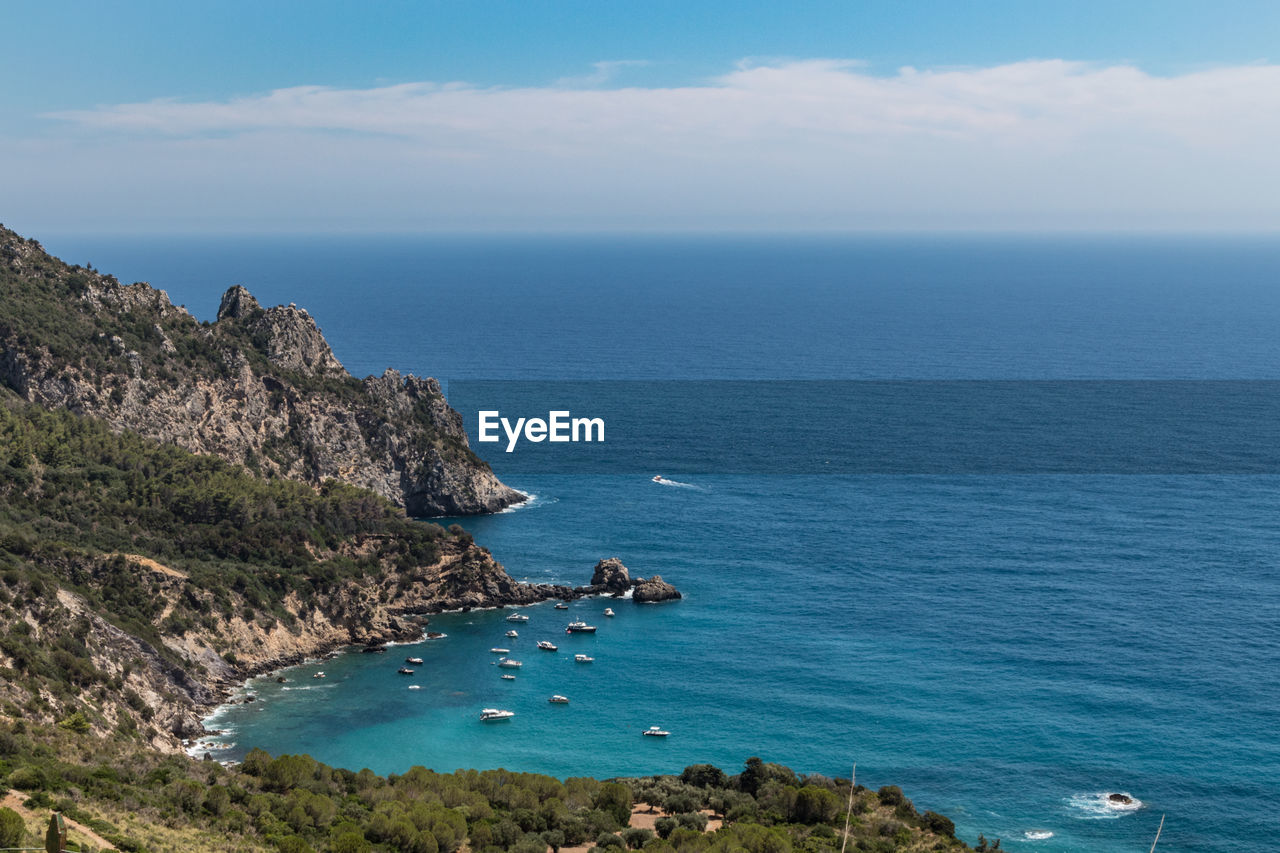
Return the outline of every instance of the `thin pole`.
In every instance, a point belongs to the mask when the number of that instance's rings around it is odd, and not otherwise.
[[[849,829],[854,791],[856,787],[856,761],[852,769],[849,799],[846,814],[846,820],[844,830],[844,837],[842,842],[841,853],[845,853],[845,850],[849,835]]]
[[[1154,853],[1158,840],[1162,831],[1163,825],[1165,819],[1165,815],[1163,813],[1161,819],[1158,830],[1152,845],[1150,849],[1152,853]]]

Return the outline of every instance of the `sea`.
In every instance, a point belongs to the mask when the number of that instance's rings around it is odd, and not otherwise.
[[[45,246],[60,257],[162,288],[202,320],[213,320],[222,290],[243,283],[265,304],[297,303],[311,313],[354,376],[397,370],[436,377],[462,395],[496,379],[555,410],[557,388],[573,387],[576,413],[601,415],[610,431],[586,464],[571,464],[575,445],[540,445],[537,465],[501,444],[475,444],[500,477],[532,498],[501,515],[436,521],[462,524],[519,580],[584,584],[598,559],[619,556],[634,575],[660,574],[685,596],[661,606],[598,598],[527,607],[523,624],[496,610],[436,615],[429,626],[447,636],[374,654],[346,653],[249,682],[255,703],[223,707],[209,721],[217,758],[234,760],[255,747],[383,773],[475,767],[602,777],[671,772],[705,761],[735,772],[750,756],[875,787],[896,783],[919,807],[947,814],[970,843],[981,833],[1021,853],[1148,851],[1163,817],[1159,851],[1271,851],[1280,835],[1280,466],[1267,430],[1280,421],[1280,239],[1251,236],[866,235],[550,235],[189,237],[54,236]],[[989,430],[976,444],[997,447],[1018,436],[1017,453],[917,453],[918,432],[896,427],[905,412]],[[641,399],[648,431],[728,412],[691,455],[675,427],[668,443],[630,441],[607,399]],[[1026,402],[1093,427],[1067,450],[1025,440],[1057,432],[1052,422],[1003,416]],[[1163,399],[1161,419],[1070,401],[1082,387],[1131,400]],[[894,419],[816,404],[889,387]],[[879,429],[876,465],[839,456],[843,441]],[[807,437],[822,434],[836,465],[803,465]],[[1239,419],[1214,420],[1229,409],[1264,431],[1240,458]],[[509,722],[480,723],[485,706],[515,711]],[[812,389],[797,405],[772,405],[790,387]],[[595,635],[564,634],[570,618],[598,626]],[[721,458],[714,436],[751,454]],[[404,657],[424,658],[411,677],[396,673]],[[980,418],[965,411],[966,399],[985,400]],[[671,732],[665,739],[640,736],[651,725]],[[500,647],[522,667],[499,668]],[[592,412],[591,384],[608,391]],[[1098,436],[1125,435],[1119,452]]]

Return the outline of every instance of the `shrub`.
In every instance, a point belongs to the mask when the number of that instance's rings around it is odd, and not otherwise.
[[[613,848],[621,850],[626,849],[626,845],[621,837],[616,834],[610,833],[602,833],[596,838],[595,847],[602,849]]]
[[[625,843],[627,847],[633,850],[638,850],[648,841],[654,837],[654,832],[645,828],[633,827],[622,830],[620,836]]]
[[[11,808],[0,808],[0,848],[19,847],[23,845],[25,838],[25,824],[21,816]]]

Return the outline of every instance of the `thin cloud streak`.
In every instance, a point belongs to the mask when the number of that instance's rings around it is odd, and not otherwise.
[[[182,164],[195,168],[214,208],[221,193],[275,195],[266,208],[288,217],[288,195],[323,179],[333,203],[334,223],[377,207],[380,222],[433,228],[451,220],[482,228],[486,220],[554,227],[606,222],[622,227],[967,227],[977,222],[999,227],[1280,227],[1280,188],[1270,153],[1280,148],[1280,65],[1247,65],[1158,78],[1132,66],[1102,66],[1058,60],[1030,61],[985,68],[903,70],[877,77],[852,60],[749,62],[698,86],[601,88],[623,64],[600,63],[591,77],[544,87],[508,88],[425,82],[361,89],[302,86],[220,101],[164,100],[49,113],[60,142],[46,158],[73,157],[147,182],[181,180]]]

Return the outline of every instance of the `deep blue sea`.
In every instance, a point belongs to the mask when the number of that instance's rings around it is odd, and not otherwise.
[[[618,555],[637,575],[659,573],[686,593],[682,602],[654,606],[590,599],[565,613],[540,604],[514,627],[493,611],[435,617],[446,638],[377,655],[347,654],[251,684],[260,701],[221,712],[211,725],[230,729],[231,758],[254,746],[382,772],[497,766],[564,776],[677,772],[691,762],[714,762],[732,771],[752,754],[808,772],[847,776],[854,761],[861,784],[900,784],[919,806],[947,813],[970,842],[981,832],[1015,851],[1146,851],[1164,814],[1160,851],[1266,851],[1280,830],[1280,475],[1078,473],[873,475],[758,473],[523,473],[489,446],[484,453],[507,482],[537,497],[513,512],[461,521],[518,578],[584,583],[598,558]],[[265,303],[299,303],[317,318],[342,362],[357,376],[393,367],[454,382],[481,379],[948,379],[1280,379],[1280,241],[1248,238],[933,237],[753,238],[596,237],[51,239],[45,245],[64,258],[162,287],[202,319],[212,319],[222,289],[241,282]],[[507,646],[524,664],[513,682],[500,679],[490,647]],[[475,715],[488,705],[516,711],[510,723],[481,725]],[[1116,811],[1103,803],[1108,792],[1129,792],[1142,807]],[[596,636],[564,636],[570,616],[599,625]],[[394,672],[408,654],[426,659],[412,680]],[[639,736],[651,724],[672,731],[666,740]],[[532,648],[542,638],[560,643],[556,654]],[[566,707],[547,704],[550,693],[569,695]]]

